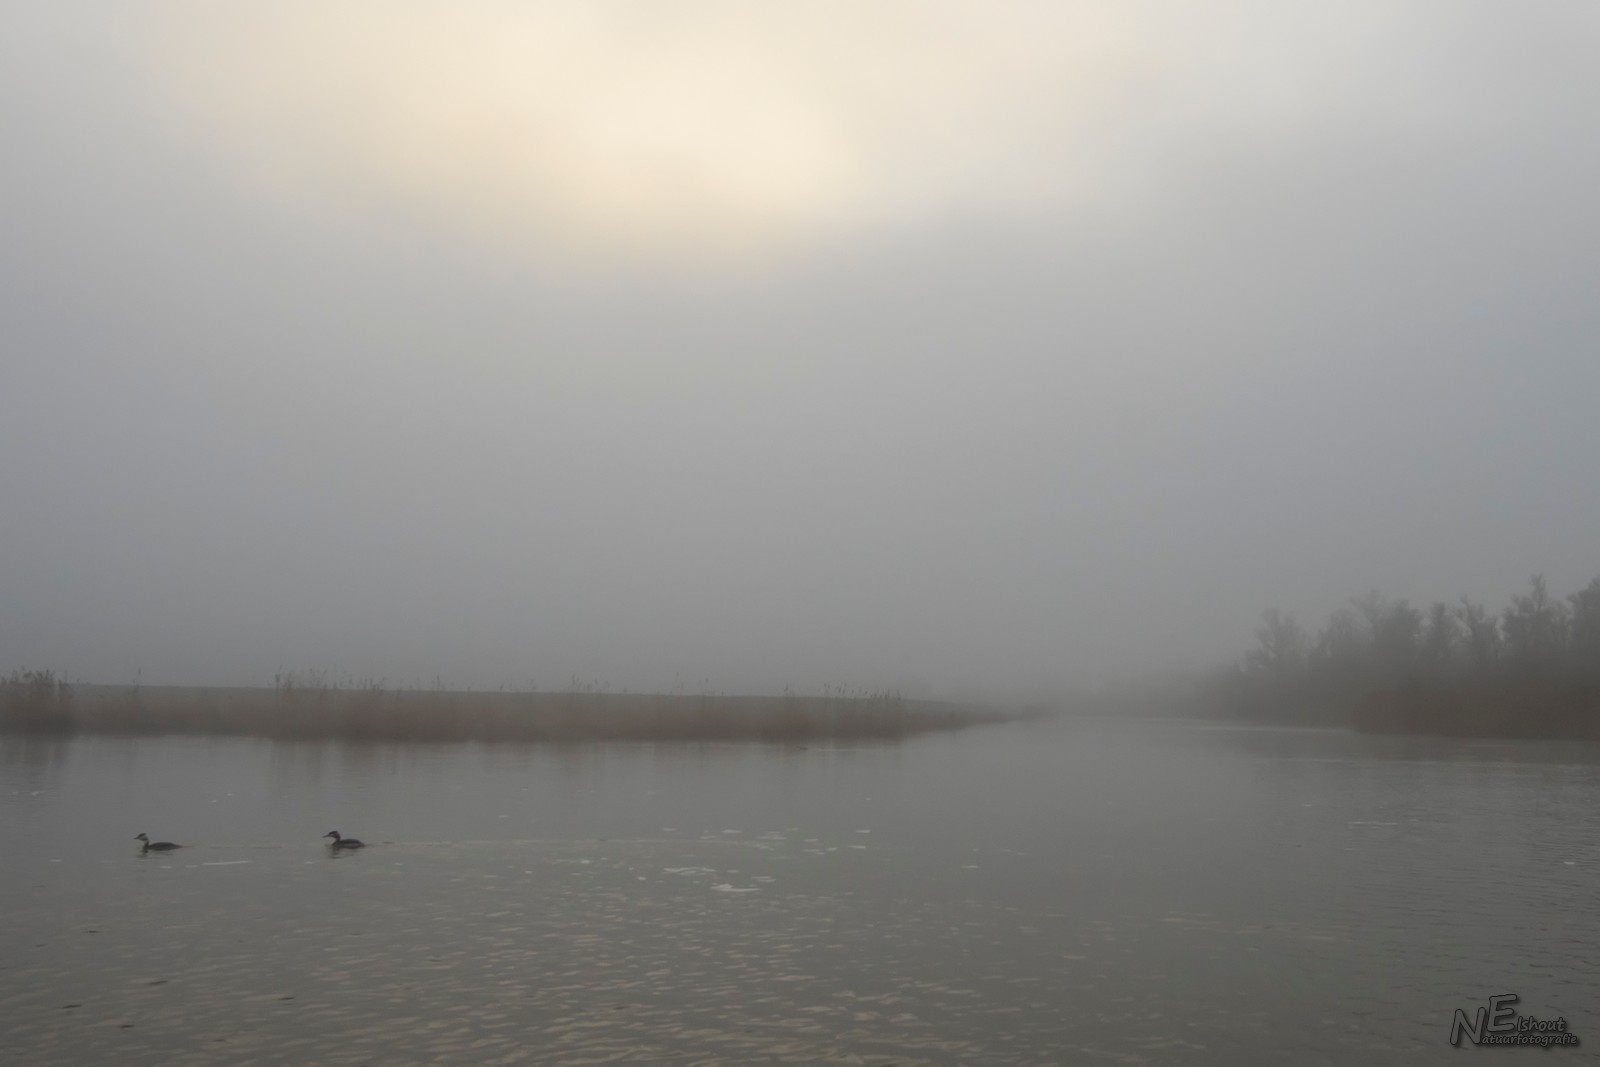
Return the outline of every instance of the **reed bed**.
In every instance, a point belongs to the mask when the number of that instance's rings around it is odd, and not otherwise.
[[[284,739],[561,742],[578,741],[753,741],[781,743],[840,740],[888,740],[1015,717],[997,711],[947,703],[906,700],[892,693],[851,696],[752,696],[612,693],[591,691],[525,692],[397,689],[375,686],[182,687],[67,685],[45,672],[20,672],[0,681],[0,731],[23,732],[240,735]]]

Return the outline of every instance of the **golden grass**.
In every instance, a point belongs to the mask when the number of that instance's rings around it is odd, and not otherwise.
[[[88,685],[58,686],[46,701],[41,687],[28,688],[0,682],[0,730],[58,730],[63,732],[220,734],[292,739],[557,742],[627,740],[656,741],[748,741],[799,743],[807,741],[893,739],[1010,718],[1007,714],[963,705],[905,700],[891,693],[872,696],[774,697],[556,692],[495,692],[283,685],[271,688],[131,687]]]

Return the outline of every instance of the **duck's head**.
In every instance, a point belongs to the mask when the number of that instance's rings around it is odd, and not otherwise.
[[[135,840],[139,840],[144,842],[147,844],[150,842],[146,833],[141,832],[140,834],[136,835]]]
[[[327,838],[332,838],[335,842],[339,840],[341,836],[339,832],[335,830],[333,830],[321,836]]]

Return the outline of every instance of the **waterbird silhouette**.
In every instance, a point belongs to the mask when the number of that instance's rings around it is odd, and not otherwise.
[[[329,847],[333,849],[355,849],[364,847],[364,842],[357,839],[342,837],[337,830],[333,830],[321,836],[332,839]]]
[[[182,847],[181,845],[167,841],[161,841],[151,842],[146,833],[140,832],[135,839],[143,842],[141,853],[152,851],[169,851]]]

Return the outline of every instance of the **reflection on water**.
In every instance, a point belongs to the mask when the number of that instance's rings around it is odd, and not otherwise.
[[[58,734],[0,734],[0,781],[9,791],[33,793],[41,790],[58,773],[59,767],[67,753],[70,742]]]
[[[284,744],[242,739],[5,739],[0,744],[0,892],[9,918],[0,935],[0,1051],[28,1064],[373,1063],[1045,1063],[1428,1062],[1455,1053],[1444,1041],[1452,1011],[1514,989],[1529,1013],[1565,1016],[1578,1036],[1600,1042],[1600,918],[1600,760],[1592,747],[1435,741],[1161,723],[1067,723],[1012,726],[865,748],[647,745],[528,747]],[[341,856],[318,839],[333,825],[370,846]],[[138,855],[137,831],[185,843],[177,853]]]

